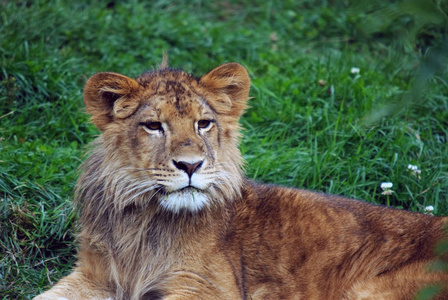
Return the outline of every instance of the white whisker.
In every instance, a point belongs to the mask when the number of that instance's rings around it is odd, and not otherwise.
[[[161,189],[162,191],[163,187],[159,187],[161,188],[157,189],[151,197],[152,198],[148,199],[148,202],[152,200],[160,191]]]
[[[134,195],[129,199],[126,200],[126,202],[133,202],[133,200],[141,195],[154,190],[157,187],[153,185],[154,186],[151,186],[141,191]]]

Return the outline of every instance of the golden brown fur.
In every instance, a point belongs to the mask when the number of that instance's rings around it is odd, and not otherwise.
[[[443,273],[427,271],[428,264],[437,260],[432,250],[443,237],[443,229],[446,219],[373,205],[354,200],[307,191],[258,184],[243,178],[241,168],[242,158],[238,149],[239,129],[238,120],[246,107],[250,84],[246,70],[238,64],[230,63],[218,67],[200,78],[196,78],[184,72],[164,67],[156,71],[143,74],[134,80],[116,73],[99,73],[91,77],[85,87],[84,100],[93,122],[103,133],[94,143],[90,155],[82,167],[83,172],[77,184],[76,204],[80,211],[79,255],[76,269],[48,291],[35,299],[176,299],[411,299],[426,284],[446,283],[447,277]]]

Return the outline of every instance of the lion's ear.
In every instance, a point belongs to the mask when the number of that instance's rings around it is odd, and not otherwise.
[[[121,74],[109,72],[101,72],[103,73],[98,73],[89,78],[84,89],[84,102],[88,111],[92,116],[92,122],[102,131],[105,129],[106,125],[112,122],[115,118],[123,119],[133,114],[139,105],[139,101],[135,96],[139,90],[140,86],[135,80]]]
[[[217,67],[208,73],[201,77],[199,82],[210,91],[217,96],[212,99],[207,99],[211,106],[219,113],[228,114],[239,118],[244,111],[248,98],[250,87],[250,79],[248,73],[244,67],[237,63],[227,63]]]

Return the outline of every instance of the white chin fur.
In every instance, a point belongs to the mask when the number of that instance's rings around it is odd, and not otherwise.
[[[187,210],[192,212],[196,212],[201,210],[209,201],[206,195],[199,191],[195,190],[185,189],[185,190],[174,192],[160,198],[159,201],[162,207],[172,212],[177,213],[182,210]]]

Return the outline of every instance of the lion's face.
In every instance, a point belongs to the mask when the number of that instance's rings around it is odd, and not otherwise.
[[[185,210],[195,212],[213,204],[234,198],[240,191],[242,179],[241,170],[241,156],[238,149],[238,119],[245,108],[250,82],[247,73],[243,67],[237,64],[232,63],[220,66],[199,79],[180,71],[174,71],[166,69],[144,74],[135,80],[115,73],[99,73],[91,77],[86,86],[84,96],[87,109],[92,115],[92,120],[102,132],[102,147],[104,147],[104,167],[122,189],[122,197],[118,197],[115,201],[127,202],[138,193],[149,201],[158,201],[161,207],[174,212]],[[142,201],[141,197],[134,197]]]

